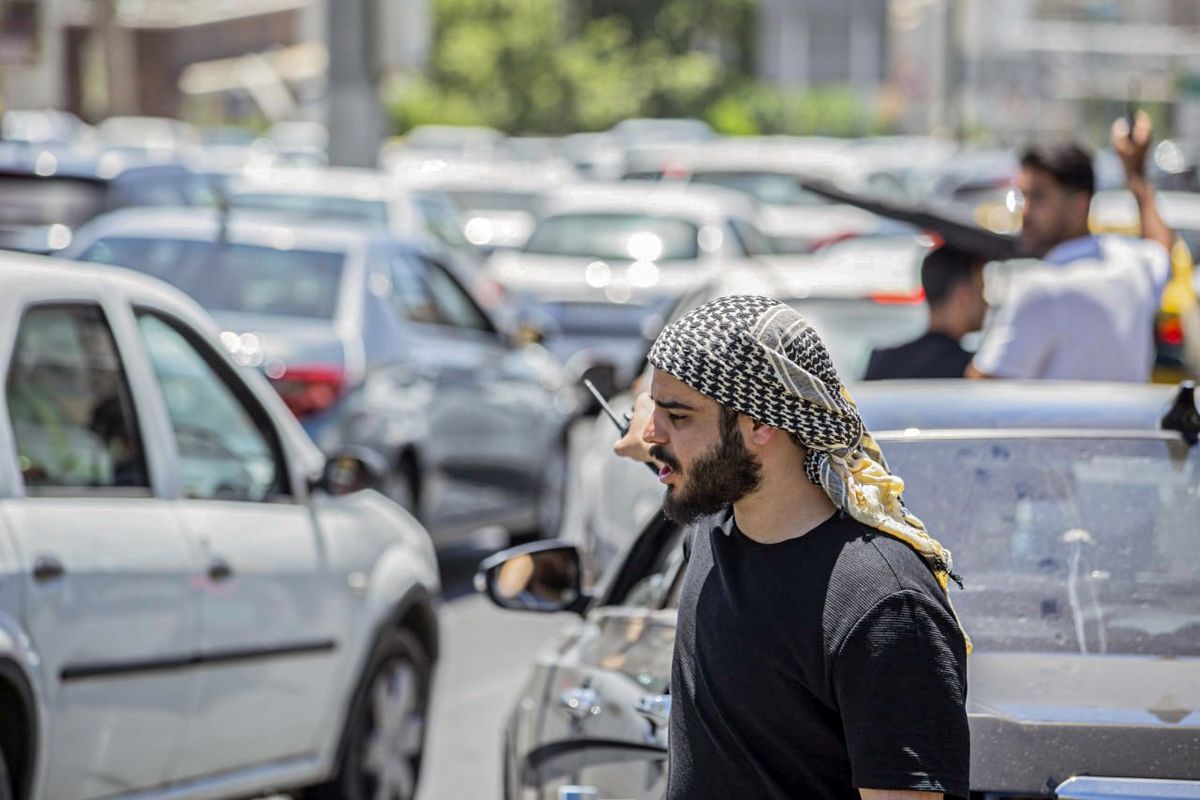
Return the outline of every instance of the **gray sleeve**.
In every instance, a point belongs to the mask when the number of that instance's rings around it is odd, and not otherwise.
[[[985,375],[1001,378],[1039,378],[1054,347],[1057,333],[1052,298],[1038,283],[1030,282],[1015,289],[1008,303],[1001,307],[988,331],[983,343],[973,360],[974,367]]]

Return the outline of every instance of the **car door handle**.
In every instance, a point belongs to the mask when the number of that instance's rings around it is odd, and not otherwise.
[[[33,579],[38,582],[48,582],[62,578],[65,574],[65,568],[59,560],[53,557],[47,556],[39,556],[34,563],[32,573]]]
[[[660,694],[648,694],[642,696],[638,701],[635,708],[639,714],[659,727],[666,725],[669,719],[671,704],[671,696]]]
[[[560,695],[559,704],[568,716],[578,722],[590,716],[598,716],[602,711],[599,694],[593,689],[587,686],[581,686],[566,690]]]
[[[214,582],[223,582],[233,577],[233,569],[224,559],[218,558],[214,558],[209,565],[208,574],[209,579]]]

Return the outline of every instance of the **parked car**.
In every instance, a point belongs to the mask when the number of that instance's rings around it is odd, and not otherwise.
[[[847,158],[844,142],[829,138],[761,137],[739,137],[719,140],[674,152],[663,163],[663,180],[722,187],[747,193],[759,202],[761,229],[771,239],[773,250],[783,253],[806,253],[844,237],[876,233],[895,227],[893,223],[855,207],[834,203],[801,187],[801,180],[834,179],[845,169]]]
[[[70,162],[48,150],[38,150],[32,161],[0,162],[0,248],[48,255],[69,247],[78,228],[98,215],[121,208],[156,206],[186,206],[213,207],[217,200],[206,181],[186,167],[178,164],[127,165],[121,157],[106,157],[98,160],[80,159]]]
[[[534,226],[541,194],[573,180],[575,176],[572,166],[561,159],[537,164],[511,159],[461,160],[399,164],[393,174],[396,184],[411,190],[430,189],[444,193],[456,206],[465,239],[485,253],[501,248],[518,248],[526,242]]]
[[[462,251],[458,257],[469,258],[473,255],[463,234],[458,211],[447,196],[430,188],[408,189],[398,186],[383,174],[374,170],[341,168],[288,168],[256,169],[224,183],[225,200],[232,208],[284,214],[294,219],[318,223],[355,223],[388,231],[399,237],[431,247]]]
[[[928,382],[862,384],[851,389],[895,472],[905,478],[907,503],[953,553],[966,590],[952,590],[956,608],[976,647],[968,662],[972,798],[1051,798],[1057,783],[1077,774],[1170,780],[1193,794],[1128,794],[1123,797],[1191,797],[1200,787],[1200,712],[1200,563],[1190,557],[1197,536],[1200,420],[1192,386]],[[581,614],[582,619],[544,650],[517,696],[505,730],[503,756],[506,800],[549,800],[565,785],[591,787],[596,798],[661,798],[666,784],[666,731],[676,595],[684,567],[681,528],[656,514],[599,586],[586,590],[579,551],[566,542],[542,542],[498,554],[483,563],[476,583],[502,608]]]
[[[222,339],[242,363],[262,369],[306,429],[327,452],[346,444],[370,448],[388,464],[384,492],[416,514],[442,544],[483,524],[504,525],[517,532],[540,530],[553,535],[562,513],[564,433],[575,412],[575,388],[558,362],[537,345],[519,345],[475,300],[459,274],[436,255],[377,231],[284,223],[274,216],[168,211],[109,214],[82,232],[70,255],[78,260],[127,266],[156,276],[187,292],[214,315],[224,328]]]
[[[895,346],[920,336],[927,328],[928,312],[920,282],[920,262],[930,242],[915,236],[851,238],[808,256],[773,256],[727,269],[680,299],[668,316],[668,322],[679,318],[705,302],[726,295],[756,294],[780,298],[804,316],[823,337],[839,375],[851,381],[863,378],[873,348]],[[636,462],[611,456],[615,433],[610,421],[601,415],[592,424],[587,436],[581,438],[577,457],[580,517],[579,543],[588,575],[602,574],[659,507],[663,490],[655,475]],[[618,414],[632,408],[633,393],[623,392],[610,399]],[[642,390],[649,381],[648,367],[642,366]],[[649,352],[650,339],[643,344],[642,352]]]
[[[536,226],[522,249],[495,252],[485,264],[484,275],[502,287],[519,307],[537,318],[546,332],[546,346],[560,356],[616,376],[603,380],[609,387],[630,381],[638,364],[640,340],[647,328],[682,294],[705,281],[731,261],[770,253],[770,244],[756,226],[757,209],[749,197],[713,187],[671,187],[627,182],[614,184],[578,184],[545,194]]]
[[[83,270],[76,264],[35,256],[0,253],[0,360],[6,376],[0,415],[0,757],[0,797],[24,800],[109,797],[202,798],[256,795],[273,790],[323,786],[322,798],[413,797],[439,640],[435,609],[439,580],[430,537],[412,517],[368,487],[378,475],[370,457],[347,449],[324,459],[261,376],[238,365],[217,342],[219,329],[194,302],[157,280],[115,268]]]

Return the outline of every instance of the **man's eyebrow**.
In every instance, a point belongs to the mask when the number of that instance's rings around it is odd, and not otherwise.
[[[696,410],[694,406],[689,405],[683,402],[674,400],[654,400],[656,406],[663,409],[692,411]]]

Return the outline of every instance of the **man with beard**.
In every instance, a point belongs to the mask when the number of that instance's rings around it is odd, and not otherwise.
[[[823,342],[794,310],[775,300],[740,295],[708,302],[663,330],[648,355],[654,368],[649,398],[642,397],[620,453],[660,464],[666,515],[692,526],[685,538],[688,564],[681,592],[672,672],[668,800],[748,798],[860,798],[873,799],[968,797],[969,735],[965,711],[967,641],[946,594],[952,559],[902,503],[903,482],[891,473],[834,371]]]

